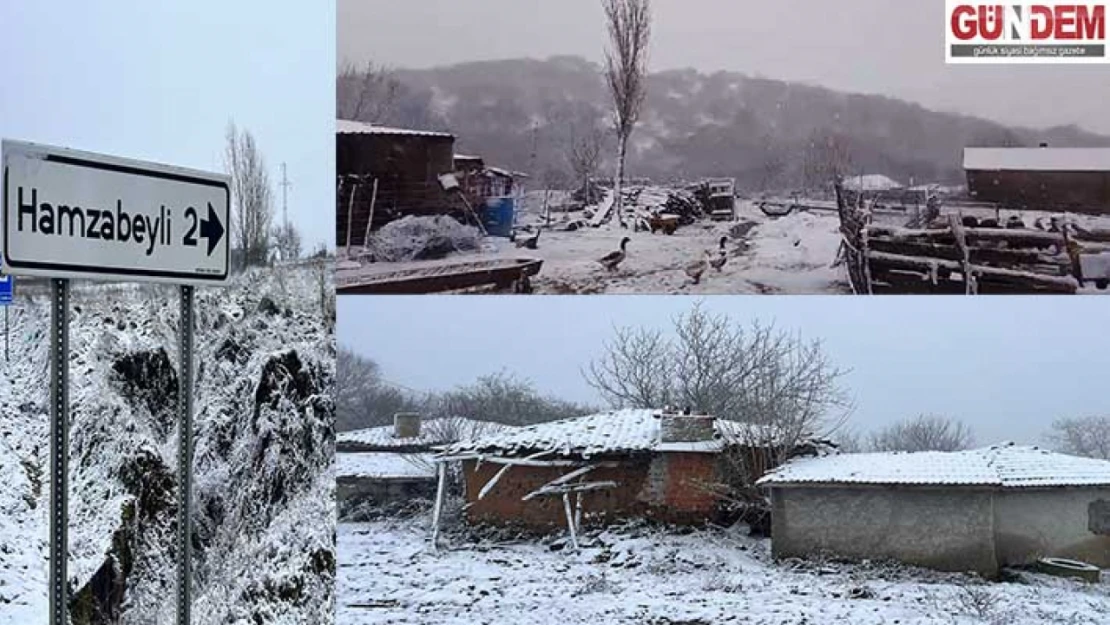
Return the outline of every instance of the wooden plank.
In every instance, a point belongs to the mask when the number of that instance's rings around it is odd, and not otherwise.
[[[579,548],[577,538],[577,534],[571,509],[571,506],[568,495],[564,494],[562,497],[564,506],[565,513],[572,545],[576,552]]]
[[[439,463],[437,466],[437,488],[433,511],[433,526],[432,543],[433,549],[438,548],[438,540],[443,503],[445,496],[446,468],[446,463]]]

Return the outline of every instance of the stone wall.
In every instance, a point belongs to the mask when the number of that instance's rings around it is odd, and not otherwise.
[[[986,490],[916,487],[912,488],[854,487],[793,487],[772,489],[772,548],[775,557],[808,557],[825,552],[856,559],[890,558],[913,564],[946,571],[974,571],[989,577],[997,575],[992,513],[992,493]]]

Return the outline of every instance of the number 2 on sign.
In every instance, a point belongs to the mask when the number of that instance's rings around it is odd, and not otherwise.
[[[189,246],[197,246],[196,232],[198,223],[198,219],[196,211],[194,207],[190,206],[185,209],[184,216],[190,220],[191,225],[184,237],[183,244]]]

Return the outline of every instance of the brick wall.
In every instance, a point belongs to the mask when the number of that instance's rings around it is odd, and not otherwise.
[[[586,475],[585,481],[615,481],[618,487],[582,493],[583,524],[597,525],[622,519],[641,517],[676,523],[700,523],[714,516],[717,499],[698,487],[696,483],[711,481],[716,477],[717,456],[713,454],[679,453],[660,454],[596,458],[590,460],[618,462],[618,467],[596,469]],[[512,467],[481,501],[477,499],[478,493],[503,465],[483,463],[476,468],[476,461],[470,460],[463,463],[466,501],[472,504],[467,513],[472,522],[499,524],[519,524],[536,529],[564,527],[566,520],[561,497],[545,496],[522,502],[524,496],[573,469],[558,467]]]

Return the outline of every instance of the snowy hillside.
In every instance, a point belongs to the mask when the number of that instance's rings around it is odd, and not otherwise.
[[[234,278],[227,289],[199,289],[197,295],[194,497],[194,620],[198,623],[316,623],[328,620],[333,609],[334,545],[334,407],[331,391],[335,376],[334,307],[329,265],[254,271]],[[70,338],[71,423],[70,446],[70,604],[72,623],[152,623],[172,618],[177,433],[176,429],[178,298],[172,287],[75,283],[71,297]],[[48,294],[44,287],[27,286],[11,311],[11,355],[0,384],[0,625],[28,622],[45,614],[48,492]]]

